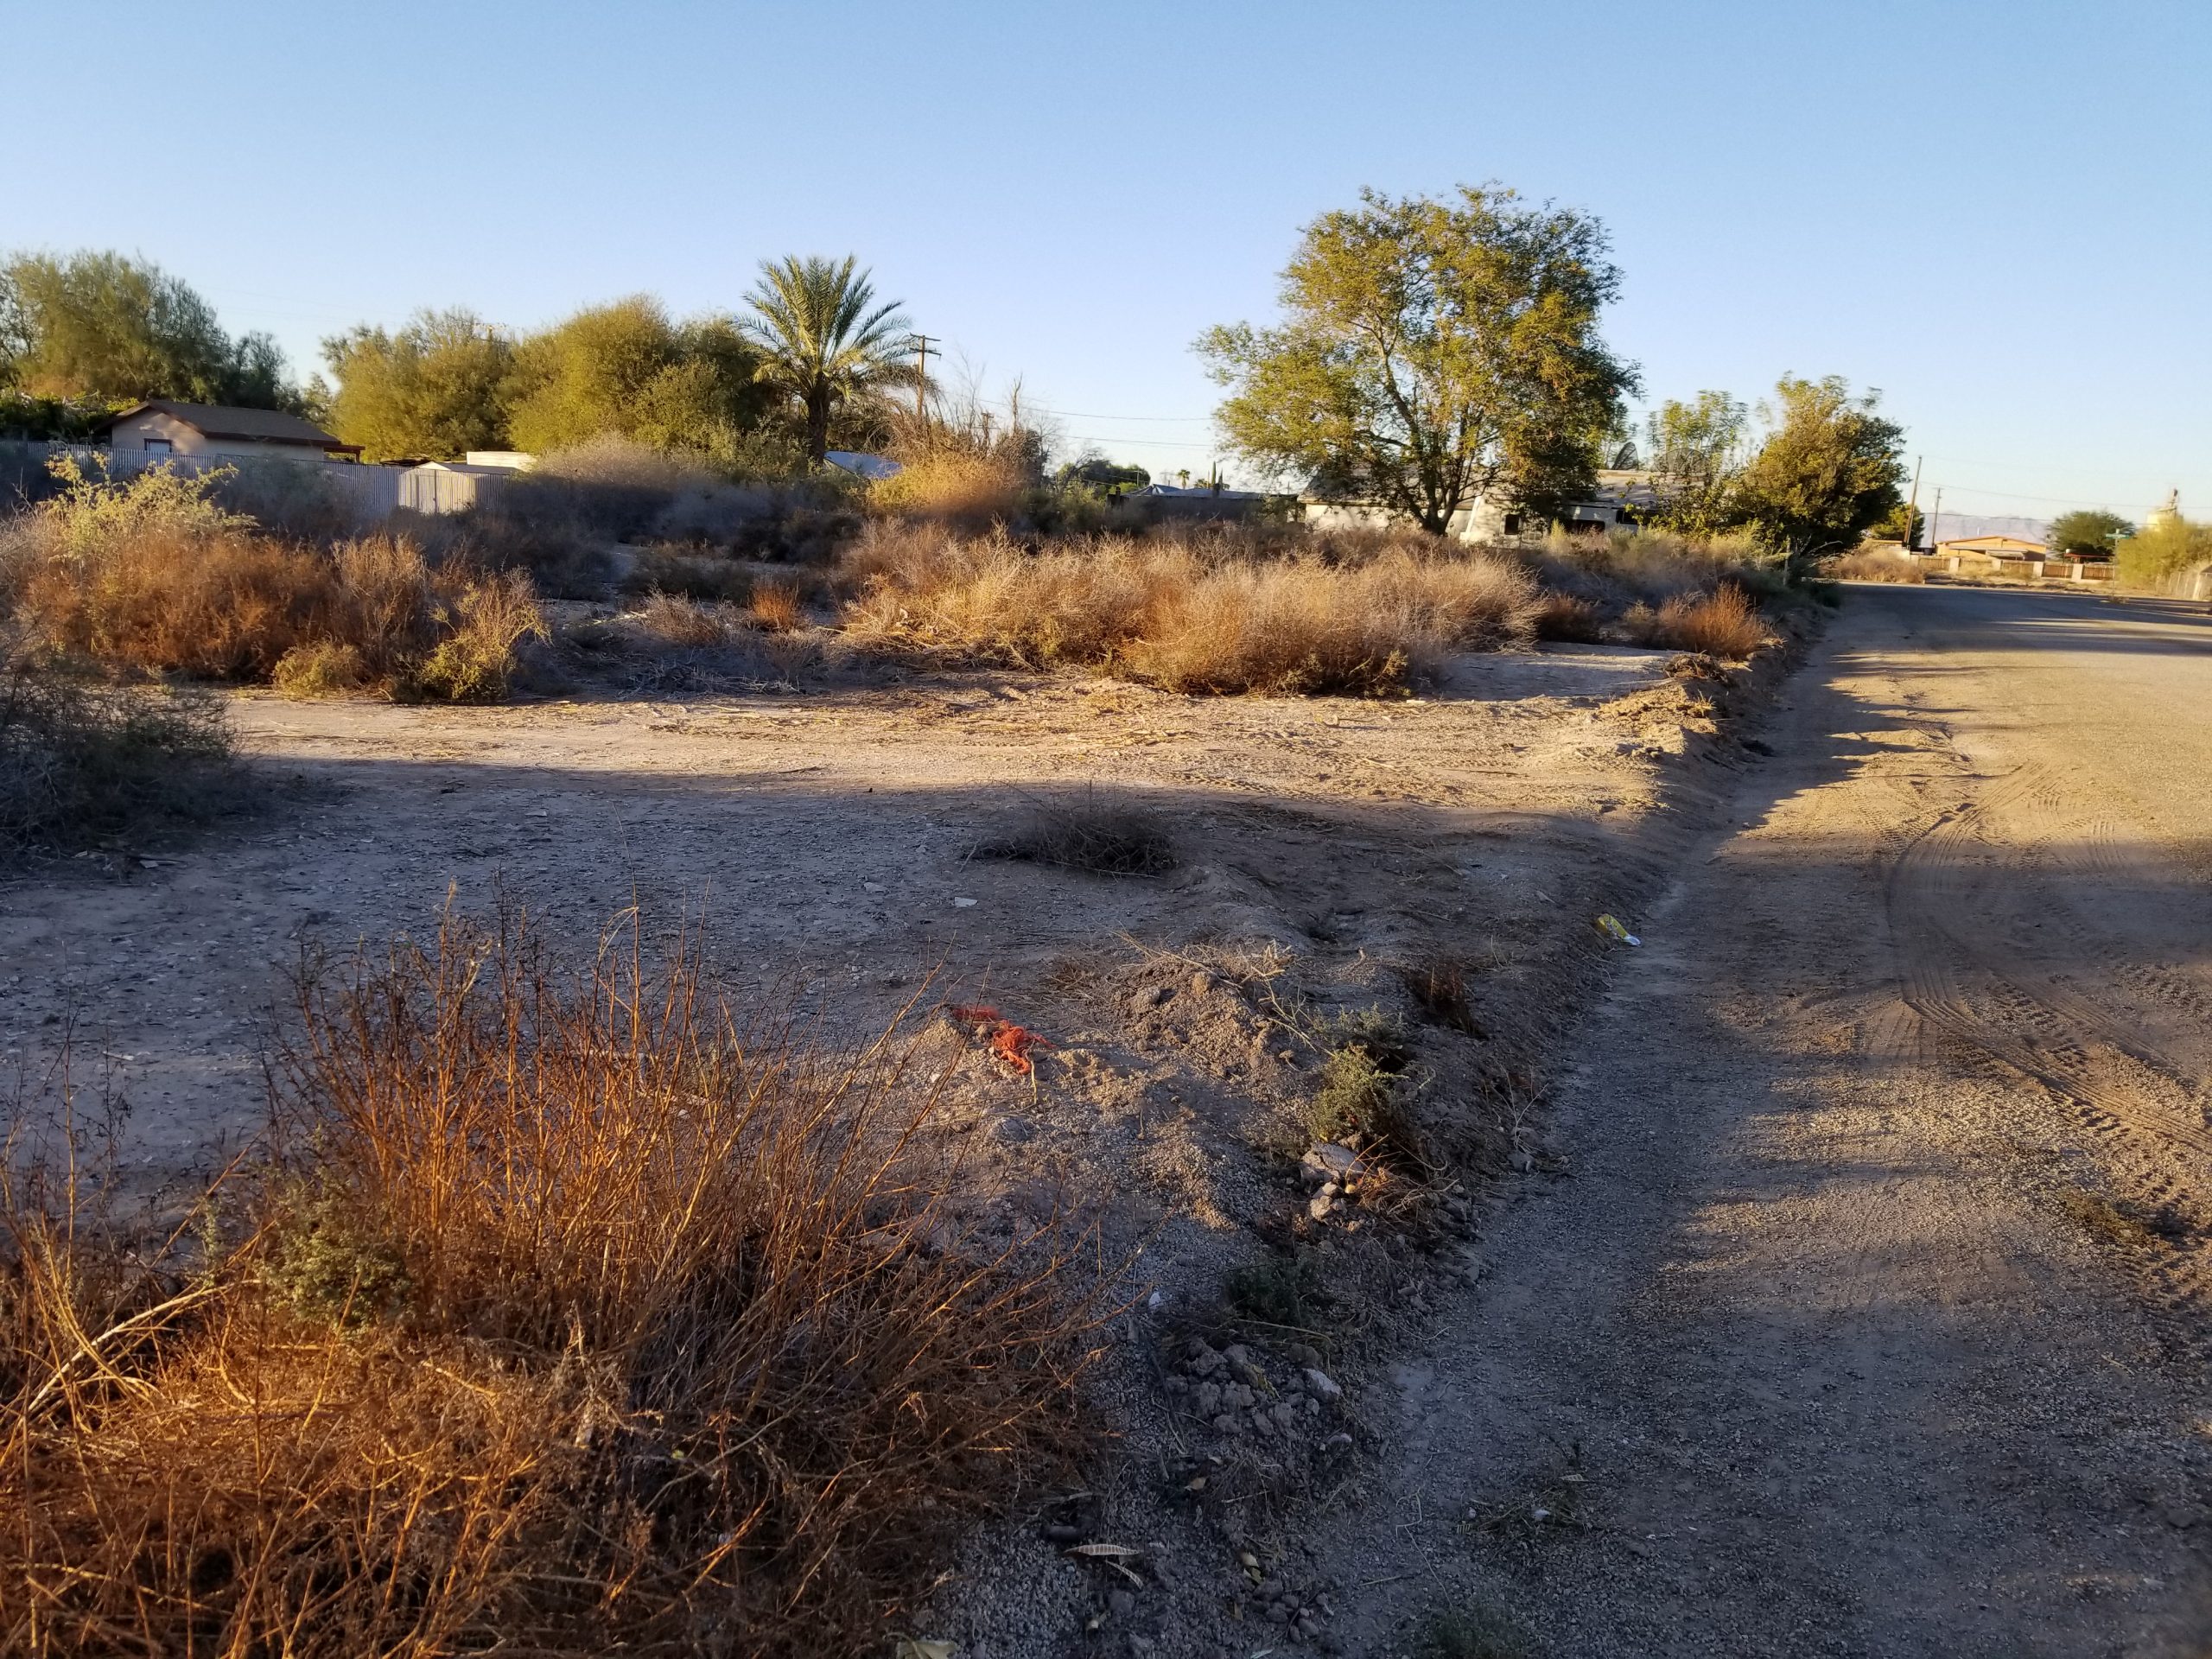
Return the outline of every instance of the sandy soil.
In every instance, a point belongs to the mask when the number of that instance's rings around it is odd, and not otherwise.
[[[1408,1653],[1437,1611],[1478,1612],[1518,1626],[1529,1652],[1563,1655],[2196,1656],[2212,1652],[2212,1392],[2206,1388],[2206,1294],[2212,1265],[2211,1009],[2212,622],[2199,607],[1943,588],[1862,588],[1764,733],[1777,758],[1744,776],[1728,817],[1683,864],[1577,1050],[1552,1129],[1562,1166],[1522,1176],[1484,1228],[1491,1270],[1363,1392],[1378,1450],[1370,1471],[1278,1559],[1332,1610],[1322,1644],[1351,1654]],[[1264,1648],[1216,1624],[1212,1651]]]
[[[1476,1001],[1496,1027],[1491,1045],[1433,1031],[1424,1046],[1442,1105],[1473,1142],[1503,1134],[1472,1082],[1538,1040],[1595,944],[1587,925],[1660,794],[1660,763],[1705,725],[1698,691],[1668,679],[1662,654],[1566,648],[1469,659],[1421,701],[1185,699],[1104,681],[988,675],[810,695],[556,702],[471,710],[235,697],[235,721],[261,775],[282,785],[268,810],[179,849],[143,849],[39,871],[0,890],[0,1043],[34,1081],[50,1069],[66,1034],[79,1081],[108,1086],[130,1105],[129,1160],[142,1185],[206,1171],[259,1125],[263,1068],[301,953],[427,930],[448,897],[481,912],[500,887],[580,947],[633,900],[654,930],[704,916],[724,978],[739,997],[818,1014],[839,1039],[880,1031],[909,1000],[989,1002],[1052,1040],[1034,1092],[941,1027],[931,1037],[957,1067],[945,1133],[971,1138],[979,1202],[1094,1215],[1159,1282],[1202,1290],[1224,1261],[1257,1247],[1245,1224],[1294,1203],[1278,1154],[1308,1086],[1309,1052],[1279,1029],[1282,1012],[1405,1003],[1391,966],[1446,944],[1484,943]],[[969,856],[1035,800],[1138,803],[1172,825],[1181,864],[1163,878],[1115,880]]]

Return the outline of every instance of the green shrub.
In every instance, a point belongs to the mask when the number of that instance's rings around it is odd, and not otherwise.
[[[1239,1319],[1287,1328],[1311,1331],[1320,1329],[1325,1315],[1325,1295],[1310,1255],[1302,1253],[1272,1256],[1233,1268],[1224,1278],[1223,1294],[1227,1308]]]
[[[2175,514],[2154,515],[2137,534],[2117,543],[2115,559],[2119,578],[2132,585],[2150,588],[2164,587],[2171,578],[2196,565],[2212,561],[2212,524],[2190,522]]]

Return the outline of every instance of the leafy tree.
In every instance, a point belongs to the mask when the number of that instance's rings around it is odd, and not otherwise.
[[[1149,472],[1138,465],[1114,463],[1093,450],[1059,467],[1055,481],[1063,488],[1079,488],[1099,495],[1117,488],[1126,491],[1142,488],[1152,482]]]
[[[1840,376],[1813,381],[1786,375],[1777,385],[1775,404],[1764,410],[1771,429],[1764,444],[1734,483],[1732,509],[1766,546],[1796,569],[1820,553],[1852,546],[1899,505],[1904,475],[1902,428],[1876,414],[1878,393],[1854,398]]]
[[[1218,382],[1232,391],[1216,416],[1235,452],[1262,471],[1281,477],[1310,477],[1321,491],[1387,506],[1440,532],[1461,507],[1492,491],[1539,510],[1586,492],[1637,377],[1599,339],[1597,320],[1620,282],[1599,222],[1567,210],[1524,206],[1510,189],[1465,187],[1446,200],[1363,193],[1359,208],[1327,213],[1307,226],[1281,280],[1282,324],[1262,330],[1243,323],[1211,329],[1196,345]]]
[[[2055,550],[2072,554],[2111,554],[2116,542],[2136,535],[2136,526],[2115,514],[2100,510],[2075,510],[2061,515],[2049,525],[2048,543]]]
[[[503,448],[508,442],[506,399],[515,358],[513,344],[466,309],[423,310],[394,334],[365,324],[323,341],[323,357],[340,384],[329,404],[328,418],[338,436],[364,448],[365,458],[372,461],[409,456],[454,460],[472,449]]]
[[[524,450],[543,451],[571,447],[609,433],[664,448],[687,448],[710,453],[734,449],[761,414],[764,399],[755,385],[760,357],[726,318],[674,324],[658,299],[639,296],[581,311],[556,327],[525,340],[516,348],[508,423],[512,441]]]
[[[1651,469],[1671,488],[1694,494],[1708,494],[1730,480],[1743,464],[1751,415],[1745,404],[1720,391],[1703,391],[1690,403],[1668,399],[1647,418],[1647,436]]]
[[[268,334],[250,333],[234,340],[223,331],[208,303],[187,284],[152,264],[111,252],[83,251],[63,257],[19,252],[0,264],[0,377],[30,396],[114,403],[151,397],[258,407],[297,408],[298,396],[287,382],[283,356]]]
[[[808,457],[817,465],[826,454],[833,416],[843,404],[868,402],[880,391],[910,379],[911,326],[896,301],[878,303],[868,273],[856,270],[853,256],[838,264],[825,258],[788,257],[779,264],[763,261],[761,280],[747,299],[756,315],[745,324],[746,332],[766,355],[758,372],[760,380],[797,409]]]
[[[1872,528],[1870,534],[1879,539],[1897,541],[1908,549],[1917,548],[1926,527],[1926,516],[1915,506],[1901,502],[1893,511]]]

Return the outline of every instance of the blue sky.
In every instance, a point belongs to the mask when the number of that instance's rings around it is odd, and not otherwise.
[[[745,5],[205,6],[188,12],[118,0],[96,35],[67,7],[0,0],[14,158],[0,191],[0,246],[113,246],[156,258],[213,299],[230,328],[273,331],[304,372],[320,336],[360,320],[397,322],[419,304],[462,304],[518,328],[640,289],[685,312],[736,305],[763,256],[853,251],[997,392],[1016,373],[1068,440],[1164,468],[1208,467],[1214,390],[1187,347],[1207,324],[1269,315],[1277,272],[1301,224],[1370,184],[1397,194],[1494,179],[1600,216],[1627,278],[1607,334],[1643,371],[1649,398],[1719,387],[1754,398],[1784,370],[1880,387],[1950,509],[2044,517],[2066,505],[2107,503],[2133,514],[2177,486],[2199,515],[2212,515],[2212,3],[2178,0],[1565,3]],[[44,160],[28,159],[22,137],[52,135]]]

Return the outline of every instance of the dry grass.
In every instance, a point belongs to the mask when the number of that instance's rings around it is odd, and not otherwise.
[[[663,593],[696,600],[742,603],[750,598],[753,586],[753,575],[742,565],[724,556],[689,554],[665,548],[652,548],[639,551],[621,586],[626,591],[640,594]]]
[[[71,850],[211,817],[232,800],[236,791],[229,728],[221,705],[206,694],[166,688],[117,686],[71,672],[26,653],[10,651],[0,663],[0,858],[41,849]]]
[[[1540,598],[1534,621],[1536,638],[1541,640],[1592,643],[1602,641],[1605,636],[1604,617],[1600,607],[1588,597],[1547,590]]]
[[[846,609],[847,633],[857,640],[964,663],[1032,667],[1084,666],[1190,693],[1391,692],[1435,670],[1446,652],[1523,643],[1533,637],[1538,596],[1533,579],[1516,563],[1487,556],[1418,553],[1394,545],[1358,563],[1332,564],[1315,556],[1248,557],[1234,539],[1083,537],[1030,551],[1000,531],[972,538],[927,529],[874,527],[849,556],[844,575],[861,590]]]
[[[879,512],[914,518],[951,521],[974,527],[1011,519],[1019,512],[1027,482],[1015,465],[1001,455],[949,448],[917,454],[905,461],[899,472],[869,486],[869,504]]]
[[[1478,1038],[1487,1035],[1473,1014],[1468,995],[1469,965],[1462,957],[1448,953],[1440,953],[1400,968],[1398,976],[1416,1006],[1431,1020],[1448,1028]]]
[[[638,631],[661,645],[682,650],[711,649],[730,644],[741,633],[743,626],[734,607],[658,591],[649,595],[637,617]]]
[[[747,608],[753,625],[770,632],[788,632],[804,626],[805,619],[798,584],[789,581],[766,581],[754,587]]]
[[[1173,839],[1157,814],[1087,796],[1063,804],[1038,803],[1003,835],[976,848],[975,856],[1034,862],[1092,874],[1118,876],[1160,874],[1176,867]]]
[[[519,571],[486,575],[457,564],[433,567],[412,542],[380,535],[319,548],[257,534],[248,521],[215,511],[204,497],[210,480],[181,480],[157,467],[121,484],[79,480],[10,533],[10,586],[19,621],[42,645],[114,669],[215,680],[272,682],[290,696],[321,696],[372,690],[402,697],[485,702],[505,695],[521,640],[545,632],[529,578]]]
[[[706,996],[692,940],[652,969],[632,932],[573,974],[554,964],[518,919],[483,930],[448,917],[436,938],[307,982],[298,1039],[282,1065],[278,1148],[230,1244],[204,1254],[126,1238],[85,1207],[88,1173],[12,1140],[0,1165],[0,1629],[7,1652],[346,1655],[469,1651],[817,1654],[870,1646],[922,1588],[950,1526],[1004,1499],[1073,1444],[1086,1315],[1064,1295],[1064,1255],[1042,1236],[978,1248],[946,1211],[950,1172],[920,1153],[930,1104],[886,1042],[842,1061],[738,1027]]]
[[[1647,645],[1705,654],[1728,660],[1745,660],[1770,642],[1772,637],[1756,605],[1740,588],[1728,582],[1703,596],[1679,595],[1666,601],[1655,611],[1642,605],[1631,611],[1624,624],[1632,637]]]
[[[1872,551],[1857,551],[1835,560],[1828,574],[1839,579],[1889,583],[1921,585],[1926,578],[1916,561],[1889,553]]]

